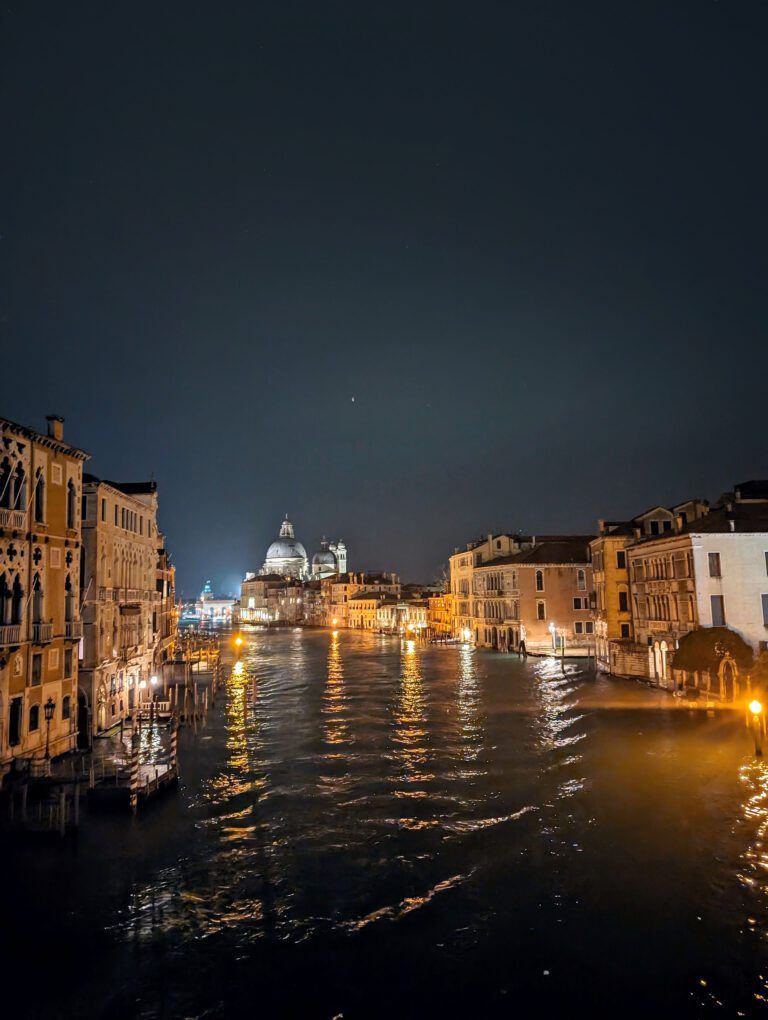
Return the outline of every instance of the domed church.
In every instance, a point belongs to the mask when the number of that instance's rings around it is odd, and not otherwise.
[[[344,543],[340,540],[336,543],[329,544],[324,536],[319,550],[312,558],[311,576],[315,579],[320,579],[337,574],[345,573],[347,569],[347,552]]]
[[[293,526],[286,515],[281,527],[278,539],[269,546],[261,574],[277,574],[302,578],[306,577],[308,569],[308,560],[306,551],[303,545],[295,538]]]
[[[281,527],[279,536],[269,547],[261,574],[275,574],[292,577],[302,580],[319,579],[338,573],[346,572],[347,551],[343,541],[330,544],[323,538],[321,548],[312,558],[311,571],[305,547],[296,539],[293,525],[286,516]]]

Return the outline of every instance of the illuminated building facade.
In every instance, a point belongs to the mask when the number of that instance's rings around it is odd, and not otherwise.
[[[47,435],[0,418],[0,771],[6,771],[14,761],[27,760],[42,768],[47,750],[52,758],[70,750],[77,740],[78,653],[82,631],[80,608],[82,465],[89,455],[63,441],[63,418],[50,416]]]
[[[155,482],[126,483],[107,481],[86,474],[83,486],[83,538],[84,558],[81,578],[84,627],[84,650],[78,694],[81,744],[85,744],[90,736],[105,733],[129,717],[142,699],[147,700],[157,668],[156,651],[159,643],[169,649],[173,617],[169,618],[168,566],[163,537],[157,529],[157,491]]]

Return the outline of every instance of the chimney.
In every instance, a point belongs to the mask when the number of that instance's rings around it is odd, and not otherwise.
[[[57,415],[49,415],[45,417],[48,424],[47,432],[48,436],[53,438],[59,442],[63,441],[63,430],[64,418]]]
[[[729,519],[729,524],[730,530],[731,532],[735,532],[735,520],[732,518]]]
[[[682,530],[683,526],[683,522],[682,515],[678,514],[674,518],[675,531],[679,534]]]
[[[634,527],[633,530],[635,539],[640,539],[642,534],[642,529],[639,527]]]
[[[531,542],[532,546],[535,546],[536,544],[536,536],[534,535],[532,535]]]
[[[600,535],[604,535],[606,532],[605,524],[605,520],[599,518],[598,522],[599,530]]]

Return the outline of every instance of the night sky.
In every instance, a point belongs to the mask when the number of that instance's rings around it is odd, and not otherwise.
[[[43,429],[47,412],[66,416],[65,438],[94,454],[86,469],[107,479],[157,479],[163,527],[187,598],[210,576],[218,589],[234,591],[242,571],[257,569],[287,510],[311,556],[323,533],[346,540],[352,569],[395,569],[407,580],[431,580],[456,546],[492,529],[591,532],[597,522],[697,495],[711,498],[745,477],[766,477],[768,94],[768,3],[736,0],[464,3],[239,2],[57,3],[5,3],[0,24],[3,416]]]

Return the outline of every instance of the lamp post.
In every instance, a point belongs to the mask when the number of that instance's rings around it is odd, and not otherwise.
[[[44,716],[46,724],[46,745],[44,758],[46,762],[50,760],[49,745],[50,726],[55,710],[55,703],[50,696],[44,706]]]
[[[556,651],[556,636],[557,630],[554,622],[551,622],[548,628],[550,632],[552,639],[553,655]]]

